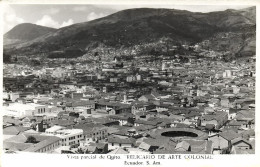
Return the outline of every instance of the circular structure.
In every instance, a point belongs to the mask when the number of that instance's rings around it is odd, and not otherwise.
[[[183,131],[169,131],[161,133],[162,136],[169,137],[198,137],[198,135],[196,133]]]
[[[202,131],[190,128],[165,128],[167,129],[163,129],[157,130],[152,133],[151,134],[152,137],[157,138],[186,138],[203,139],[201,140],[207,139],[208,136],[207,133],[206,133]]]

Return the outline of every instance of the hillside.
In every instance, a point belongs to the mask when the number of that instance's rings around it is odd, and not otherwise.
[[[41,36],[45,35],[49,33],[52,33],[56,31],[56,29],[42,26],[37,25],[29,23],[24,23],[16,26],[4,35],[4,45],[18,43],[29,41]]]
[[[114,48],[129,47],[159,42],[162,38],[166,38],[171,41],[170,45],[174,45],[177,43],[187,44],[198,43],[204,40],[216,40],[212,48],[222,48],[217,45],[223,45],[219,34],[227,33],[236,34],[229,37],[230,42],[234,39],[238,38],[242,39],[242,42],[236,42],[231,46],[238,49],[235,50],[240,53],[244,49],[248,50],[249,45],[255,54],[255,28],[256,24],[255,19],[256,12],[254,7],[241,10],[229,10],[207,13],[195,13],[187,11],[171,9],[155,9],[145,8],[124,10],[100,19],[95,20],[88,22],[80,23],[65,27],[49,33],[37,35],[37,34],[27,37],[26,34],[19,36],[19,38],[26,41],[15,45],[5,45],[4,47],[6,52],[13,54],[28,54],[47,53],[52,51],[63,50],[67,48],[74,48],[84,50],[88,52],[101,45]],[[13,37],[10,35],[5,35],[6,39]],[[18,29],[19,25],[13,29]],[[11,31],[6,34],[12,34]]]

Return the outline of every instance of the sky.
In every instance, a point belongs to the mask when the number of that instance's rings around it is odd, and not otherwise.
[[[141,4],[132,5],[126,4],[128,5],[87,5],[83,4],[79,5],[71,4],[67,5],[49,4],[6,4],[4,7],[4,25],[3,29],[4,33],[8,32],[10,30],[15,26],[22,23],[31,23],[48,27],[59,28],[71,25],[72,24],[89,21],[99,18],[104,17],[111,14],[125,9],[138,8],[143,8],[141,7],[150,8],[165,8],[186,10],[194,12],[204,12],[220,11],[228,9],[240,9],[250,7],[248,6],[239,5],[233,6],[227,5],[223,6],[211,5],[212,6],[206,5],[169,5],[155,5],[151,4],[147,5],[139,5]]]

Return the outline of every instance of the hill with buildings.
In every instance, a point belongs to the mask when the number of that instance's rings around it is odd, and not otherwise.
[[[156,45],[164,39],[168,47],[174,46],[179,44],[192,45],[204,43],[208,40],[207,48],[216,51],[223,51],[227,50],[231,52],[228,56],[253,56],[255,53],[255,38],[256,22],[255,18],[256,12],[255,6],[247,9],[237,10],[230,9],[223,11],[204,13],[192,12],[183,10],[167,9],[159,9],[143,8],[123,10],[108,16],[88,22],[80,23],[58,29],[57,30],[31,24],[23,24],[15,27],[5,35],[5,39],[4,52],[10,55],[32,55],[42,53],[49,53],[55,51],[62,51],[66,49],[77,49],[82,50],[86,53],[90,52],[99,47],[119,49],[123,47],[131,49],[139,46],[152,44]],[[15,45],[8,43],[10,39],[17,39]]]

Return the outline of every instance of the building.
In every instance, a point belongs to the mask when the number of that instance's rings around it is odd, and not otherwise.
[[[231,151],[232,143],[240,137],[241,136],[237,133],[231,130],[226,131],[222,132],[221,133],[210,136],[209,136],[208,140],[213,142],[213,154],[218,152],[218,153],[222,154],[223,153],[229,153]]]
[[[58,126],[54,126],[46,130],[45,134],[52,135],[61,138],[60,143],[61,146],[70,146],[75,144],[79,144],[81,140],[85,139],[84,138],[83,134],[83,130],[81,129],[65,129],[64,127]]]
[[[228,120],[228,113],[224,111],[217,111],[219,112],[214,112],[214,113],[201,116],[198,121],[198,126],[202,126],[204,127],[208,124],[214,125],[215,129],[220,129]]]
[[[38,133],[32,134],[26,133],[22,133],[6,140],[4,140],[4,145],[3,143],[4,149],[4,150],[9,151],[19,151],[32,152],[45,153],[49,153],[53,151],[57,148],[60,147],[60,138],[55,136],[51,136],[39,134]]]
[[[36,104],[32,103],[28,103],[24,104],[20,103],[12,103],[8,105],[10,106],[5,106],[3,107],[4,115],[7,115],[17,117],[32,116],[37,115],[41,114],[40,115],[44,114],[49,111],[47,106],[45,105]]]
[[[129,148],[134,146],[135,140],[136,139],[130,138],[122,138],[111,136],[113,137],[109,137],[108,140],[108,150],[114,150],[118,148]]]

